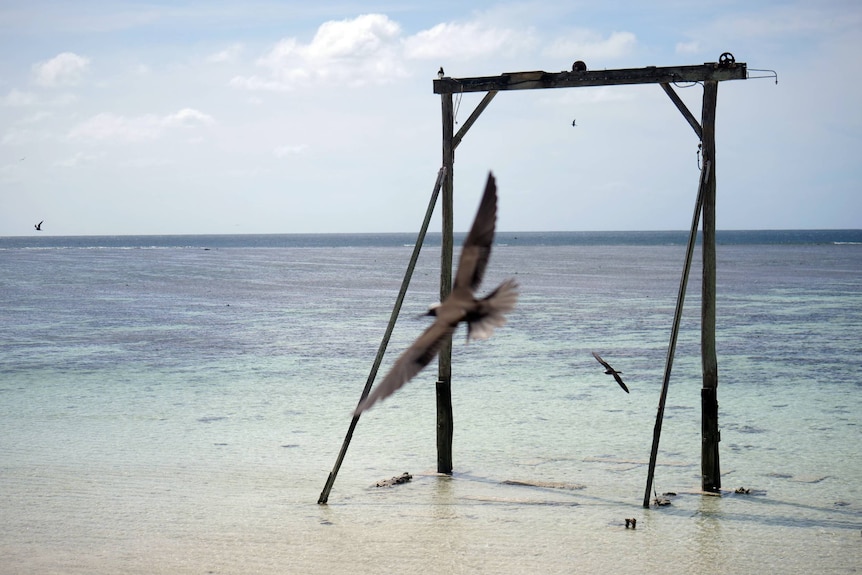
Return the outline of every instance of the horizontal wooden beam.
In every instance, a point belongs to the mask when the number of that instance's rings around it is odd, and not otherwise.
[[[444,77],[433,81],[434,94],[492,91],[618,85],[662,83],[666,84],[711,81],[738,80],[747,78],[747,64],[734,62],[729,64],[723,63],[707,63],[691,66],[653,67],[608,70],[560,72],[556,73],[539,71],[505,73],[499,76],[464,78]]]

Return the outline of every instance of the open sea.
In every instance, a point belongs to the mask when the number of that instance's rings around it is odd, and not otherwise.
[[[453,352],[454,474],[436,474],[435,363],[397,393],[361,417],[326,506],[316,503],[335,462],[380,344],[415,242],[413,234],[216,236],[0,237],[0,574],[376,574],[380,573],[607,574],[845,574],[862,572],[862,230],[718,232],[717,341],[722,496],[700,494],[700,248],[696,249],[665,412],[654,485],[672,504],[643,508],[648,464],[687,232],[498,233],[483,291],[516,276],[522,295],[507,324],[486,341],[466,344],[463,328],[456,332]],[[428,235],[379,376],[427,325],[422,313],[439,297],[439,234]],[[591,356],[594,350],[621,372],[632,393],[625,394]],[[413,481],[387,488],[374,484],[408,471]],[[637,518],[636,529],[625,528],[625,518]]]

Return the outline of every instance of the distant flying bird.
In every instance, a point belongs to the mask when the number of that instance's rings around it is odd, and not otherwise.
[[[41,221],[37,224],[34,226],[36,231],[41,231],[41,226],[44,221],[45,220]]]
[[[444,76],[444,70],[442,66],[441,66],[438,71],[437,76],[438,74],[438,78],[442,79]]]
[[[574,119],[572,123],[572,126],[575,127],[576,125],[576,119]]]
[[[600,357],[596,352],[592,352],[592,354],[595,358],[601,365],[605,367],[606,371],[603,373],[607,374],[612,375],[616,381],[625,392],[629,394],[629,391],[619,374],[623,373],[616,370]]]
[[[495,231],[497,204],[496,186],[493,175],[489,174],[486,186],[475,220],[463,246],[453,288],[449,296],[440,304],[431,307],[427,314],[437,318],[398,359],[381,383],[357,407],[353,415],[359,415],[377,402],[392,394],[429,364],[437,354],[445,339],[453,333],[460,322],[467,322],[467,343],[471,340],[486,339],[492,335],[494,328],[503,326],[506,322],[504,314],[510,312],[515,306],[518,296],[516,280],[507,279],[484,299],[476,299],[474,292],[480,285],[488,262]]]

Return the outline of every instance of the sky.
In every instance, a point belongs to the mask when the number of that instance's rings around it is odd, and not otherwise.
[[[590,70],[703,64],[727,52],[748,65],[750,79],[719,83],[716,127],[717,227],[721,229],[862,228],[862,106],[862,79],[855,71],[862,51],[862,3],[852,0],[683,2],[679,0],[631,1],[321,1],[11,1],[0,0],[0,236],[65,235],[415,232],[420,227],[442,159],[441,98],[432,91],[439,66],[453,79],[522,71],[563,72],[582,59]],[[683,230],[690,226],[699,175],[697,136],[658,85],[501,91],[465,136],[455,154],[455,230],[464,231],[470,226],[488,171],[495,172],[499,194],[498,231]],[[702,85],[674,87],[691,111],[700,118]],[[457,131],[484,94],[455,97]],[[440,229],[438,207],[431,229]]]

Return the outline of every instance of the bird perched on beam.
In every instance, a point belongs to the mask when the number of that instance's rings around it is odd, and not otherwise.
[[[474,293],[481,283],[488,263],[495,231],[497,204],[496,184],[493,175],[489,174],[486,186],[477,214],[463,246],[452,291],[443,302],[430,308],[427,315],[434,316],[435,320],[397,360],[382,382],[357,406],[354,415],[359,415],[377,402],[391,395],[429,364],[436,355],[446,338],[450,336],[461,322],[467,322],[467,341],[485,339],[491,336],[495,328],[503,326],[506,322],[505,314],[514,309],[518,296],[516,280],[507,279],[486,297],[477,300]]]
[[[619,374],[623,373],[616,370],[600,357],[596,352],[591,352],[595,359],[607,370],[603,373],[607,374],[612,375],[616,381],[625,392],[629,394],[629,391]]]

